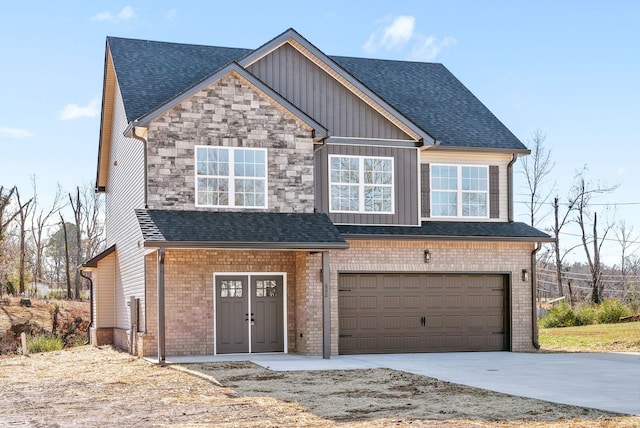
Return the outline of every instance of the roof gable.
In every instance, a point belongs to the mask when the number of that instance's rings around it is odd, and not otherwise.
[[[232,73],[246,81],[258,91],[275,101],[275,103],[314,130],[315,138],[323,138],[327,136],[327,131],[324,127],[288,101],[279,94],[256,78],[236,63],[232,62],[183,91],[134,121],[137,126],[147,127],[149,123],[169,110],[176,105],[192,96],[197,92],[205,88],[223,77]]]
[[[323,70],[330,76],[366,103],[416,141],[420,141],[430,144],[435,141],[426,130],[420,128],[399,113],[395,108],[364,85],[356,78],[347,72],[338,64],[293,29],[289,29],[238,61],[240,65],[247,68],[284,45],[288,44],[310,60]]]

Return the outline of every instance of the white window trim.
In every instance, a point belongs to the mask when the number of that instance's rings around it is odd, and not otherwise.
[[[329,213],[336,213],[361,214],[373,215],[386,214],[384,215],[395,214],[395,170],[393,157],[377,156],[339,155],[341,154],[330,154],[328,157],[328,170],[329,192]],[[359,165],[359,176],[357,185],[359,189],[359,211],[339,210],[333,210],[331,207],[332,193],[332,185],[349,185],[356,186],[356,183],[351,184],[347,183],[333,183],[331,180],[331,158],[351,158],[358,159]],[[391,160],[391,184],[364,184],[364,159],[370,159]],[[391,211],[364,211],[365,204],[364,199],[364,186],[390,187],[391,191]]]
[[[454,192],[454,190],[443,190],[433,189],[433,166],[452,167],[456,167],[458,188],[455,190],[456,194],[456,200],[457,216],[445,216],[435,215],[432,208],[431,210],[431,218],[457,219],[461,218],[468,219],[490,219],[490,198],[489,165],[479,164],[431,164],[429,171],[429,181],[430,185],[429,194],[429,203],[431,207],[433,207],[433,196],[434,192]],[[462,191],[462,168],[464,167],[485,168],[486,176],[487,189],[483,191],[471,190]],[[469,193],[486,194],[486,215],[482,216],[462,216],[462,193]]]
[[[242,147],[213,146],[205,145],[195,145],[194,154],[195,195],[195,206],[207,208],[230,208],[253,209],[268,209],[268,154],[266,148]],[[234,169],[235,155],[235,150],[252,150],[264,152],[265,164],[265,168],[264,187],[265,191],[264,198],[264,206],[235,206],[235,173]],[[210,149],[224,149],[229,151],[229,176],[224,176],[198,175],[197,168],[198,157],[197,154],[199,148]],[[224,178],[228,179],[228,195],[229,205],[211,205],[198,203],[198,178]],[[252,177],[243,177],[250,179]],[[258,177],[253,178],[258,179]]]

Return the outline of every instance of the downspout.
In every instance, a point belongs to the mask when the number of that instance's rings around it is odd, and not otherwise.
[[[147,139],[148,128],[141,127],[137,126],[133,126],[132,131],[132,137],[143,142],[143,166],[144,170],[143,174],[144,186],[144,208],[147,209],[148,207],[148,183],[147,160]]]
[[[157,260],[158,267],[157,274],[157,313],[158,331],[157,344],[158,362],[161,366],[165,366],[165,272],[164,274],[165,266],[165,247],[161,247],[158,249]]]
[[[513,197],[514,199],[513,192],[513,165],[517,159],[517,154],[513,152],[512,156],[512,160],[508,164],[507,168],[508,172],[508,222],[513,222]]]
[[[91,276],[85,276],[81,268],[78,270],[81,277],[87,279],[89,282],[89,289],[90,311],[90,321],[87,328],[87,337],[89,345],[91,341],[91,334],[91,328],[93,325],[93,320],[94,316],[93,311],[93,282]]]
[[[537,257],[536,258],[537,253],[541,248],[541,242],[537,242],[535,249],[531,253],[531,291],[532,313],[532,344],[536,350],[540,349],[539,339],[538,338],[539,334],[538,330],[537,307],[536,294],[537,296],[537,283],[536,279]]]

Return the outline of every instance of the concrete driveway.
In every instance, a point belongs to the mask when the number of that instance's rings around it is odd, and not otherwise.
[[[431,377],[455,383],[472,386],[513,395],[627,414],[640,415],[640,353],[562,353],[554,354],[532,353],[490,352],[484,353],[470,352],[463,353],[407,354],[335,356],[328,360],[317,357],[302,356],[293,354],[269,354],[229,355],[209,357],[167,357],[167,363],[175,363],[231,361],[250,361],[274,371],[358,369],[367,368],[388,368]]]

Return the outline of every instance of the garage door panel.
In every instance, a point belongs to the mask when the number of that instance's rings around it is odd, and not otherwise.
[[[340,274],[339,279],[339,308],[340,354],[372,353],[472,351],[504,350],[507,346],[505,339],[507,326],[505,309],[506,279],[504,275],[426,274]]]

